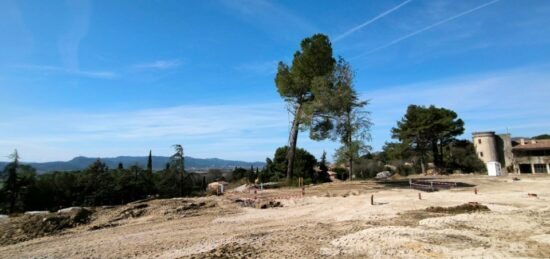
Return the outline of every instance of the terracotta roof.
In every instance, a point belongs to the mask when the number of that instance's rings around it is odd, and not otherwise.
[[[543,140],[525,140],[525,144],[522,145],[520,144],[513,147],[514,150],[527,150],[546,149],[550,149],[550,139],[545,139]]]

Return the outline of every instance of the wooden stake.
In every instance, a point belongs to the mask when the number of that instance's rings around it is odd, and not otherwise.
[[[372,193],[371,198],[371,205],[374,205],[374,196]]]

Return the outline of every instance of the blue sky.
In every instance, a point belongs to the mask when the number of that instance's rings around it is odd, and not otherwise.
[[[491,130],[510,133],[515,136],[530,136],[550,132],[550,0],[434,1],[428,0],[348,1],[268,1],[264,0],[188,1],[0,1],[0,161],[17,148],[25,161],[67,160],[78,155],[97,157],[124,155],[146,155],[151,148],[156,155],[170,155],[172,144],[181,143],[189,156],[260,161],[273,154],[275,148],[288,143],[289,117],[274,85],[275,65],[280,59],[288,63],[302,38],[323,32],[331,37],[335,54],[348,59],[356,71],[356,87],[363,97],[372,101],[369,106],[374,124],[372,145],[376,151],[386,142],[391,140],[389,131],[402,116],[409,104],[435,105],[453,109],[465,120],[466,132],[462,137],[469,138],[472,131]],[[329,141],[315,142],[302,133],[297,144],[319,157],[324,149],[331,155],[338,144]]]

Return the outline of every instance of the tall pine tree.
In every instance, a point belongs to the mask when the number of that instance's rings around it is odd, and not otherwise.
[[[333,57],[332,48],[329,38],[325,35],[321,34],[316,34],[311,37],[305,39],[300,43],[301,50],[295,52],[291,66],[279,61],[277,74],[275,80],[277,89],[281,97],[287,102],[289,111],[294,116],[289,137],[289,143],[288,162],[286,174],[287,182],[291,179],[294,167],[296,149],[299,130],[309,128],[315,122],[314,117],[320,115],[314,108],[315,92],[316,85],[322,85],[324,81],[328,80],[333,71],[335,60]]]

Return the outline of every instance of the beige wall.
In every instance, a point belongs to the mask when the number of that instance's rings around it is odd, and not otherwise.
[[[494,132],[485,132],[481,133],[473,133],[473,141],[475,148],[477,154],[480,159],[485,163],[493,161],[499,161],[498,156],[496,149],[496,145],[497,145]]]
[[[512,151],[512,145],[511,138],[510,134],[499,134],[497,137],[498,144],[497,147],[497,152],[499,156],[499,160],[502,164],[503,168],[507,170],[511,170],[514,165],[514,155]],[[512,171],[507,171],[510,172]]]

